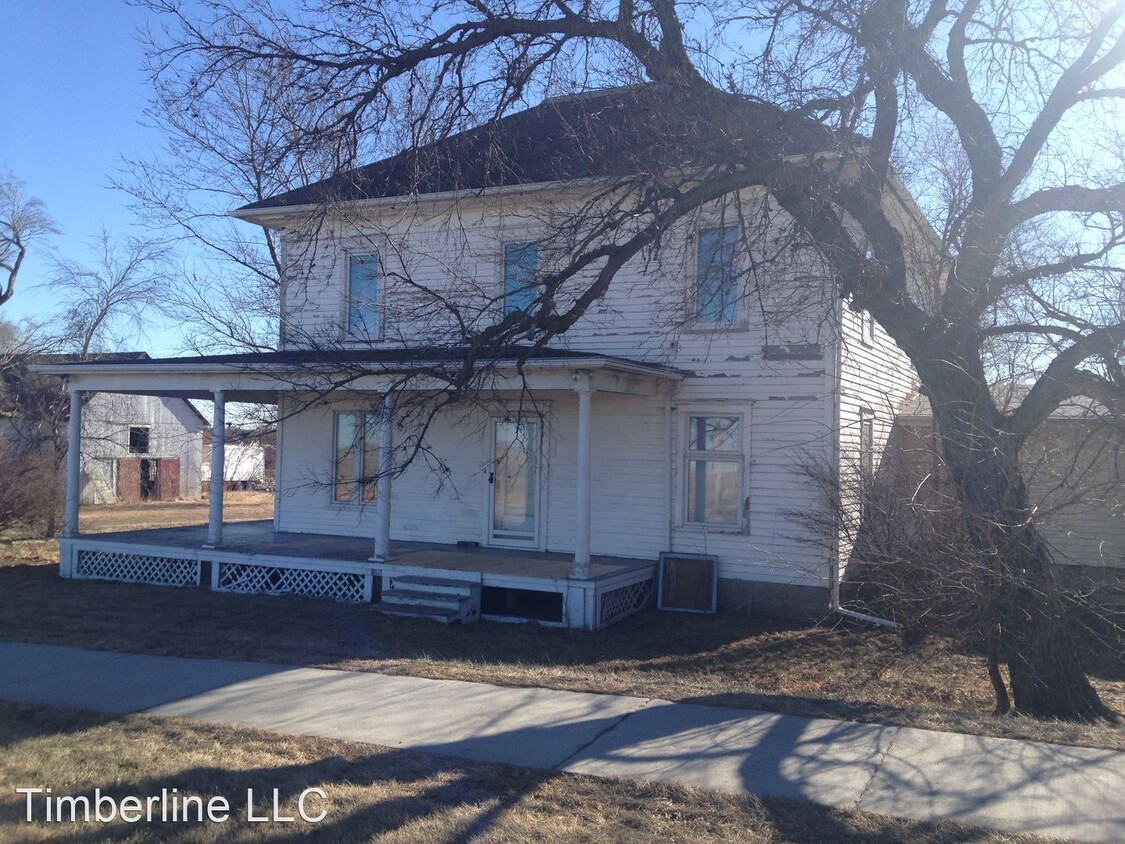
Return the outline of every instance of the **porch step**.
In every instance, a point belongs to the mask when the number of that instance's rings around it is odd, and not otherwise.
[[[473,588],[479,586],[471,582],[444,578],[408,575],[392,577],[392,588],[397,590],[400,586],[408,590],[423,591],[434,594],[443,594],[467,597],[471,595]]]
[[[382,599],[383,603],[411,606],[415,605],[456,610],[460,607],[462,601],[471,595],[458,595],[441,592],[433,592],[411,589],[400,589],[396,587],[383,593]]]
[[[479,618],[481,589],[480,584],[453,579],[411,575],[389,577],[388,588],[383,590],[381,602],[373,606],[377,611],[394,616],[430,618],[443,624],[456,622],[469,623]]]
[[[431,606],[400,604],[392,604],[385,601],[374,605],[375,610],[383,614],[404,617],[411,617],[430,618],[442,624],[447,625],[457,620],[459,609],[445,609]]]

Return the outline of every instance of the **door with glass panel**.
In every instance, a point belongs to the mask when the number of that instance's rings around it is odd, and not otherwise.
[[[490,469],[489,544],[532,547],[539,546],[540,491],[539,460],[541,437],[541,422],[537,420],[525,420],[495,419],[492,428],[492,457]]]

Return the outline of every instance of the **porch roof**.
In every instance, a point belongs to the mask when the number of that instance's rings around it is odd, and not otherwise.
[[[445,385],[441,374],[466,363],[467,347],[419,347],[299,350],[138,360],[94,360],[66,363],[41,363],[32,367],[38,372],[65,377],[73,390],[210,399],[220,389],[228,401],[274,403],[283,392],[386,392],[405,376],[411,379],[408,389],[439,390]],[[684,374],[670,367],[590,352],[550,349],[535,350],[519,346],[506,348],[482,360],[480,366],[494,370],[488,384],[490,390],[574,390],[576,373],[588,373],[591,390],[640,395],[654,395],[660,382],[681,380]]]

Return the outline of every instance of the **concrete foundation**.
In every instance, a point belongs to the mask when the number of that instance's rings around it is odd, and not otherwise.
[[[830,607],[830,594],[827,587],[820,587],[727,579],[720,578],[718,582],[718,605],[720,610],[814,622],[819,622],[828,614]]]

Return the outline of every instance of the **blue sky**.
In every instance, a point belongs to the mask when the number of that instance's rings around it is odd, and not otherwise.
[[[46,314],[52,306],[49,296],[33,287],[50,275],[54,256],[84,261],[88,242],[104,226],[119,236],[139,233],[125,196],[107,185],[120,166],[122,157],[157,152],[162,138],[142,125],[148,83],[142,68],[144,57],[136,32],[150,17],[148,11],[129,6],[122,0],[0,0],[5,29],[4,47],[0,51],[0,164],[25,182],[27,192],[43,200],[62,233],[51,240],[52,249],[40,248],[28,258],[16,297],[0,311],[0,316],[10,320]],[[145,346],[156,352],[172,351],[172,347],[151,338]]]

